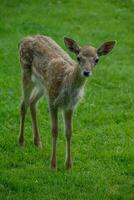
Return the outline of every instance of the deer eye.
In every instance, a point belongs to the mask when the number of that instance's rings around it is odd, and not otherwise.
[[[95,61],[95,63],[98,63],[99,59],[100,58],[96,58]]]
[[[80,58],[78,56],[77,58],[78,62],[80,62]]]

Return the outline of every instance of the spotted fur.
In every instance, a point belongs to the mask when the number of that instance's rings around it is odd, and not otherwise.
[[[71,154],[71,146],[72,124],[73,111],[79,100],[83,94],[84,87],[86,80],[87,76],[91,75],[93,69],[99,59],[99,56],[104,55],[110,52],[113,47],[115,42],[111,41],[103,44],[100,48],[97,49],[91,46],[81,47],[73,40],[69,38],[65,38],[64,40],[67,47],[71,52],[75,53],[78,60],[78,62],[74,61],[56,42],[49,37],[40,35],[25,38],[19,43],[20,61],[22,68],[22,75],[23,97],[21,105],[21,122],[19,138],[19,144],[24,145],[24,133],[26,112],[28,107],[30,107],[34,137],[34,142],[36,146],[41,146],[41,141],[39,131],[37,124],[36,109],[36,104],[40,98],[44,95],[47,97],[50,112],[51,116],[52,126],[52,151],[51,166],[54,170],[56,167],[56,146],[58,134],[58,110],[62,108],[65,124],[66,148],[66,167],[70,169],[72,165]]]

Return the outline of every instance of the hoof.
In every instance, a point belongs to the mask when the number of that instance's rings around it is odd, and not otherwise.
[[[51,163],[51,168],[53,171],[57,171],[57,166],[56,162],[52,160]]]
[[[70,161],[71,162],[66,162],[66,168],[67,170],[72,169],[72,162]]]
[[[24,139],[20,138],[19,137],[18,143],[20,146],[24,146]]]
[[[34,140],[34,145],[39,148],[42,149],[42,144],[40,140],[38,141]]]

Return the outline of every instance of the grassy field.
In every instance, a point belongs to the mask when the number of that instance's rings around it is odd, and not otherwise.
[[[134,1],[130,0],[85,0],[81,1],[61,0],[21,0],[0,0],[0,200],[37,200],[58,200],[62,199],[67,200],[130,200],[134,199],[134,136],[134,49]],[[21,93],[21,73],[18,56],[18,43],[24,36],[38,33],[51,36],[65,49],[63,41],[64,35],[69,36],[77,40],[82,45],[87,44],[91,44],[97,47],[103,42],[112,39],[116,39],[118,43],[116,47],[110,55],[102,58],[100,62],[97,66],[93,77],[89,80],[85,91],[85,95],[74,115],[74,126],[72,146],[73,146],[73,158],[74,162],[72,171],[66,171],[64,166],[65,150],[65,139],[64,139],[62,118],[60,114],[60,133],[58,143],[58,171],[54,174],[50,169],[51,136],[50,131],[50,118],[46,101],[41,101],[39,105],[38,117],[43,145],[43,149],[39,150],[33,146],[30,116],[27,116],[26,135],[26,142],[24,148],[20,148],[17,143],[20,117],[19,108]]]

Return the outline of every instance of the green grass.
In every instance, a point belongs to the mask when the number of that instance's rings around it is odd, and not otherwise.
[[[1,0],[0,3],[0,125],[0,199],[3,200],[31,200],[58,200],[62,199],[67,200],[130,200],[134,199],[134,147],[134,85],[134,0],[85,0],[81,1],[61,0],[21,0]],[[18,56],[18,43],[24,36],[38,33],[52,36],[64,49],[63,36],[69,36],[77,40],[82,45],[87,44],[91,44],[97,47],[104,41],[115,39],[119,42],[116,47],[110,55],[102,58],[100,62],[97,66],[93,77],[89,80],[85,91],[85,95],[74,115],[74,127],[72,144],[74,165],[72,171],[66,171],[64,166],[65,150],[65,143],[62,119],[60,114],[60,132],[58,144],[58,171],[54,174],[50,169],[50,156],[51,146],[50,119],[46,101],[41,101],[39,105],[38,115],[42,141],[44,146],[43,150],[38,150],[33,146],[30,116],[27,116],[26,135],[26,142],[25,147],[21,149],[17,144],[20,117],[19,108],[21,93],[21,73]]]

